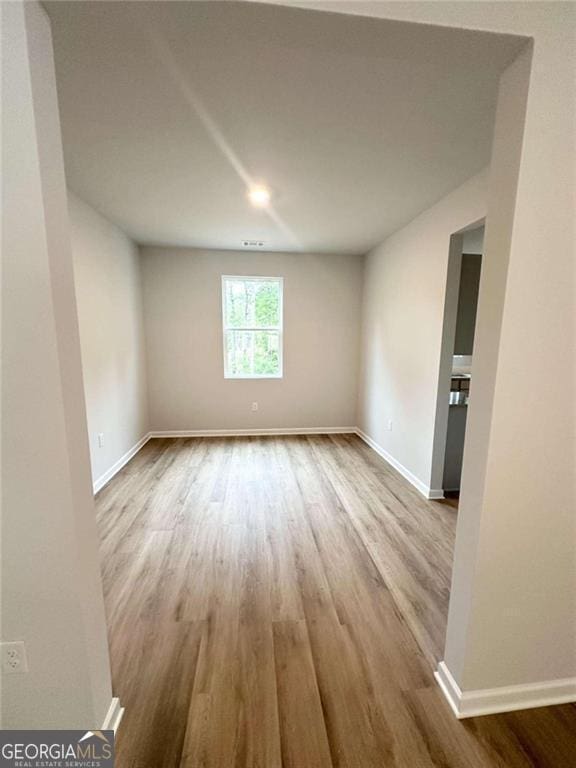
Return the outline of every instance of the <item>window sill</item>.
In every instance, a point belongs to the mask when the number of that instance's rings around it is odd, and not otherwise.
[[[279,380],[283,378],[283,374],[279,374],[273,375],[274,374],[252,375],[229,375],[225,374],[224,377],[225,380]]]

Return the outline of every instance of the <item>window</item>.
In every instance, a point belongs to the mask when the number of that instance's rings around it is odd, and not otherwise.
[[[222,276],[223,333],[224,337],[224,378],[282,378],[282,319],[283,279],[270,277],[248,277]]]

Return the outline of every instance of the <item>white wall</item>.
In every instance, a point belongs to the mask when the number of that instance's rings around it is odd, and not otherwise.
[[[148,431],[148,411],[140,259],[137,246],[120,230],[73,194],[69,192],[69,208],[85,394],[93,481],[97,483]],[[98,433],[104,434],[102,448],[98,443]]]
[[[101,728],[111,700],[111,685],[90,470],[64,173],[50,30],[46,14],[38,3],[2,3],[2,152],[3,216],[2,239],[2,585],[1,624],[3,641],[25,641],[29,668],[28,675],[2,675],[1,726],[6,729]]]
[[[574,71],[576,67],[572,34],[576,13],[556,25],[550,13],[549,46],[536,43],[533,55],[528,50],[508,68],[502,79],[496,123],[472,375],[468,428],[464,457],[461,502],[463,513],[459,519],[445,662],[465,687],[474,689],[572,678],[572,695],[576,701],[576,464],[575,445],[576,409],[571,395],[575,390],[575,246],[574,225],[576,108]],[[567,354],[570,363],[562,370],[561,388],[549,374]]]
[[[360,428],[427,488],[431,487],[435,419],[438,390],[447,276],[451,235],[485,216],[487,171],[474,177],[385,241],[367,256],[365,270],[358,416]],[[388,420],[392,420],[392,431],[388,430]]]
[[[356,421],[357,379],[363,258],[347,256],[188,250],[184,249],[142,248],[150,414],[151,430],[251,429],[354,426]],[[280,380],[224,380],[223,373],[221,298],[221,274],[284,276],[284,377]],[[259,402],[259,411],[251,412],[252,401]]]
[[[509,68],[501,82],[489,186],[485,244],[455,557],[445,658],[453,677],[464,692],[567,679],[572,681],[572,696],[576,700],[576,514],[576,410],[572,394],[576,388],[573,354],[576,347],[575,268],[576,152],[575,5],[570,3],[381,2],[341,2],[338,10],[400,20],[524,35],[534,39],[533,54],[526,50]],[[567,360],[560,385],[552,373],[560,360]]]

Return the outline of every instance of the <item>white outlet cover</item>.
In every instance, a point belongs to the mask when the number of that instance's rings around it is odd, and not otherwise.
[[[13,642],[4,642],[0,644],[2,664],[2,670],[4,674],[23,674],[28,672],[28,668],[25,645],[23,641],[15,641]]]
[[[252,411],[258,411],[258,402],[253,402],[252,405]]]

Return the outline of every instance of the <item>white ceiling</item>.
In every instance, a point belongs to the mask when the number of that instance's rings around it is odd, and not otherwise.
[[[238,249],[243,239],[264,240],[266,250],[362,253],[488,164],[498,76],[524,42],[519,38],[259,4],[210,2],[45,2],[52,21],[67,178],[71,188],[141,243]],[[268,213],[251,208],[244,193],[250,181],[264,181],[273,191],[273,208]]]

